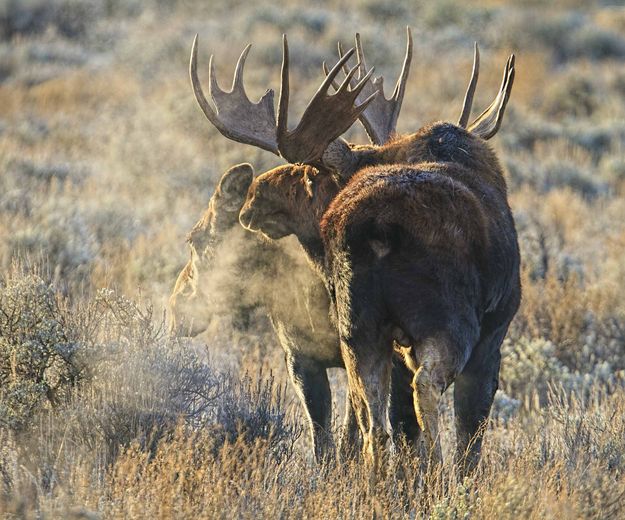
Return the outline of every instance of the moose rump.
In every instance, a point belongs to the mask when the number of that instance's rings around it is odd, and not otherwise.
[[[352,402],[366,443],[366,455],[376,461],[376,454],[388,436],[388,402],[391,366],[394,349],[403,355],[405,363],[414,375],[412,383],[415,413],[430,455],[440,460],[440,445],[438,441],[438,403],[443,392],[463,371],[480,341],[481,322],[485,314],[485,294],[493,291],[485,287],[490,227],[487,211],[471,189],[457,179],[466,173],[461,165],[441,162],[373,167],[360,171],[333,201],[324,216],[321,227],[325,248],[330,290],[334,298],[342,352],[347,369]],[[485,414],[473,409],[471,400],[465,401],[470,410],[459,410],[459,420],[475,429],[488,415],[494,392],[490,391]],[[477,432],[460,427],[458,451],[464,451],[469,441]],[[467,413],[481,416],[476,420],[463,420]]]

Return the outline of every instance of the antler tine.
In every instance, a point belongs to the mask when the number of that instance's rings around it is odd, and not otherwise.
[[[273,100],[274,94],[273,90],[269,89],[256,104],[248,99],[243,86],[243,68],[251,46],[247,46],[241,54],[236,67],[231,92],[225,92],[218,86],[214,66],[214,61],[212,55],[209,64],[209,91],[214,107],[208,101],[202,89],[197,72],[197,59],[198,35],[193,39],[189,69],[191,81],[195,97],[200,107],[207,118],[225,137],[246,144],[258,147],[279,155],[279,151],[276,136],[276,125]]]
[[[357,58],[358,62],[361,66],[361,70],[364,75],[367,70],[366,62],[364,52],[362,46],[361,40],[360,33],[356,33],[355,38]]]
[[[338,49],[339,59],[343,57],[345,53],[341,42],[340,41],[337,43]],[[346,73],[348,72],[349,68],[347,65],[348,64],[344,64],[342,68],[343,72]]]
[[[373,66],[369,71],[352,90],[355,100],[362,91],[363,91],[372,76],[375,69]],[[377,92],[374,92],[366,99],[361,104],[365,102],[370,98],[373,99],[377,96]]]
[[[399,77],[392,97],[398,105],[397,112],[398,117],[403,99],[408,75],[412,58],[412,49],[413,45],[411,31],[409,26],[407,26],[407,39],[406,52],[401,72]]]
[[[289,88],[289,56],[288,43],[286,34],[283,34],[283,57],[281,69],[281,83],[277,121],[277,139],[279,144],[282,135],[286,134],[288,130],[288,109],[290,89]]]
[[[358,74],[354,81],[359,81],[368,74],[364,54],[361,43],[360,34],[356,32],[356,48],[357,63],[356,67]],[[339,58],[343,58],[345,53],[341,42],[339,41],[337,45],[338,49]],[[329,74],[329,70],[325,61],[322,64],[323,71],[326,76]],[[346,63],[341,67],[346,76],[347,76],[350,70]],[[336,79],[331,82],[333,86],[337,91],[340,85]]]
[[[235,88],[241,90],[243,94],[245,94],[245,90],[243,82],[243,73],[246,60],[249,52],[251,48],[251,44],[248,44],[243,51],[240,56],[237,62],[235,69],[232,86],[231,88],[231,92],[235,90]]]
[[[362,47],[359,33],[356,33],[355,39],[356,45],[356,51],[358,74],[357,81],[361,79],[367,72],[366,63]],[[345,52],[340,41],[337,44],[339,58],[343,58]],[[326,76],[329,74],[329,70],[325,61],[322,64],[323,70]],[[342,68],[343,72],[347,75],[350,69],[345,63]],[[332,83],[335,89],[338,89],[338,83],[335,79]]]
[[[356,94],[356,96],[362,92],[367,86],[367,82],[371,77],[376,68],[372,67],[363,77],[360,72],[361,66],[360,63],[351,69],[347,68],[347,66],[343,64],[343,70],[346,74],[346,79],[340,84],[333,78],[332,85],[337,92],[345,88],[348,83],[351,85],[353,77],[358,70],[359,75],[355,80],[359,82],[351,88],[351,92]],[[326,76],[330,73],[325,62],[322,63],[323,69]],[[367,97],[365,101],[370,97],[373,98],[377,91],[375,91]]]
[[[343,81],[337,90],[337,93],[346,88],[350,83],[352,79],[355,74],[360,68],[360,64],[355,65],[352,69],[348,71]]]
[[[286,37],[283,37],[283,60],[278,121],[278,144],[281,155],[291,162],[313,163],[319,160],[330,142],[336,139],[353,124],[376,97],[376,92],[356,105],[358,97],[366,86],[371,76],[372,70],[353,87],[350,82],[359,69],[358,65],[347,72],[344,80],[333,95],[328,93],[329,87],[354,53],[354,49],[345,52],[330,71],[308,104],[296,128],[292,132],[287,129],[287,114],[289,90],[289,68],[288,45]]]
[[[493,137],[499,130],[510,95],[514,80],[515,72],[514,63],[515,65],[515,57],[513,53],[507,61],[500,89],[496,97],[489,107],[473,121],[467,130],[487,140]]]
[[[390,99],[386,99],[383,88],[383,77],[375,78],[372,85],[375,90],[379,90],[382,93],[360,119],[371,140],[375,144],[383,144],[387,142],[395,132],[397,122],[401,109],[412,58],[413,42],[410,27],[406,27],[407,38],[406,51],[401,73],[398,78],[393,94]]]
[[[316,97],[327,93],[330,85],[335,79],[341,69],[345,66],[348,61],[354,54],[354,49],[352,48],[344,54],[341,58],[330,71],[322,83],[313,97],[312,102]],[[353,75],[354,70],[347,73]],[[357,70],[358,66],[353,68]]]
[[[384,94],[383,77],[378,77],[371,81],[362,89],[361,99],[369,98],[374,92],[381,92],[361,115],[360,120],[373,144],[385,144],[395,132],[397,120],[401,109],[411,62],[413,45],[411,30],[407,26],[407,39],[406,52],[401,72],[399,76],[391,98],[387,99]],[[362,77],[368,74],[364,52],[362,46],[360,34],[358,32],[355,38],[359,73],[353,81],[360,81]],[[339,42],[339,55],[342,56],[342,47]],[[324,73],[328,74],[327,67],[324,63]],[[338,88],[337,82],[333,82],[334,87]]]
[[[209,94],[214,101],[214,96],[219,94],[223,92],[219,86],[216,77],[214,62],[214,56],[212,53],[209,58]]]
[[[471,111],[475,92],[479,75],[480,55],[477,41],[475,42],[474,49],[474,59],[471,79],[466,92],[463,105],[463,109],[457,126],[464,128],[467,126]]]

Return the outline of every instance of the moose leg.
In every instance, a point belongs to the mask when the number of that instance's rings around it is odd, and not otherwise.
[[[309,424],[313,448],[316,461],[321,462],[326,457],[330,455],[332,444],[330,431],[331,423],[331,390],[325,367],[317,362],[306,358],[288,356],[287,362],[290,378],[304,407]]]
[[[391,394],[389,414],[393,433],[393,441],[397,442],[403,439],[408,445],[413,448],[417,446],[421,435],[421,430],[416,418],[411,385],[413,375],[409,369],[405,366],[400,356],[394,354],[393,359],[393,367],[391,379]]]
[[[442,394],[458,372],[458,350],[452,347],[453,343],[443,338],[428,338],[415,347],[401,347],[406,365],[414,374],[412,383],[414,408],[418,424],[422,432],[425,445],[430,460],[435,464],[442,463],[442,452],[440,443],[438,423],[439,415],[439,405]]]
[[[349,391],[346,400],[345,415],[341,433],[340,435],[338,451],[341,458],[345,460],[349,459],[356,455],[360,446],[361,439],[360,434],[359,424]]]
[[[508,323],[484,333],[463,370],[456,378],[454,388],[454,403],[457,441],[457,455],[458,461],[465,471],[471,471],[477,464],[479,460],[484,429],[498,385],[500,362],[500,347],[508,327]]]
[[[375,473],[380,465],[380,453],[389,437],[387,432],[388,416],[388,406],[390,386],[392,348],[355,348],[342,341],[341,349],[347,372],[350,396],[363,437],[363,451],[365,459],[372,467]]]
[[[429,363],[425,363],[417,369],[413,379],[414,405],[416,415],[419,426],[423,432],[428,455],[434,463],[438,463],[442,462],[442,453],[440,443],[438,425],[438,406],[444,388],[441,384],[437,382],[434,369]]]

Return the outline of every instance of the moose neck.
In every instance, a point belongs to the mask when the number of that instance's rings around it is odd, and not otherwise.
[[[387,143],[383,145],[357,145],[349,143],[340,138],[330,143],[323,156],[323,162],[341,174],[341,178],[346,181],[359,170],[365,167],[386,164],[394,164],[408,162],[408,156],[411,149],[410,143],[413,139],[413,135],[395,136]]]
[[[314,269],[318,274],[323,275],[323,270],[325,263],[325,250],[322,239],[320,229],[320,225],[322,217],[331,202],[338,192],[339,188],[337,184],[324,183],[324,185],[319,186],[313,200],[314,204],[309,207],[309,211],[306,218],[302,220],[295,231],[295,234],[307,257]]]
[[[298,240],[311,264],[318,273],[323,273],[325,254],[325,252],[320,234],[316,236],[297,236]]]
[[[343,187],[343,183],[331,172],[326,170],[308,169],[306,175],[312,184],[312,191],[304,203],[300,202],[293,214],[298,218],[293,218],[294,226],[293,231],[305,252],[310,262],[318,273],[322,274],[325,261],[325,251],[320,230],[320,224],[323,216],[332,201]]]

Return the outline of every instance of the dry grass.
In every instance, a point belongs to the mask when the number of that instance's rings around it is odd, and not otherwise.
[[[625,9],[572,0],[521,5],[507,0],[420,2],[329,1],[318,7],[295,0],[276,5],[246,2],[75,0],[0,0],[0,266],[5,275],[0,284],[0,516],[8,518],[394,517],[477,518],[617,518],[624,512],[625,244]],[[360,463],[312,465],[298,403],[287,382],[282,356],[262,311],[246,302],[243,325],[219,314],[204,337],[183,342],[165,336],[162,311],[177,274],[187,260],[183,237],[202,211],[221,172],[234,163],[249,161],[260,171],[278,163],[270,154],[228,142],[203,120],[189,89],[186,67],[192,35],[199,31],[202,78],[212,51],[224,85],[239,52],[248,41],[254,42],[245,77],[252,98],[277,85],[281,32],[288,31],[293,60],[293,114],[299,113],[320,78],[321,62],[334,54],[335,42],[360,30],[371,63],[393,83],[403,55],[403,25],[414,28],[415,56],[399,128],[408,132],[431,120],[457,118],[470,65],[472,41],[480,41],[483,62],[475,109],[486,107],[496,90],[506,55],[517,53],[517,77],[508,113],[494,144],[506,168],[523,257],[524,300],[504,346],[501,382],[479,472],[459,482],[450,463],[431,475],[423,471],[422,463],[400,448],[383,477],[373,484]],[[344,394],[344,376],[332,373],[338,415]],[[449,398],[443,409],[445,446],[453,434]],[[221,283],[234,292],[245,290],[231,273]],[[241,250],[231,242],[220,253],[235,260]],[[349,135],[363,141],[360,128]],[[198,305],[198,316],[211,307]]]

